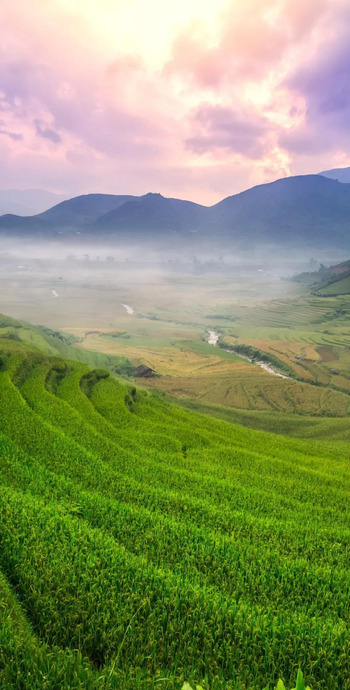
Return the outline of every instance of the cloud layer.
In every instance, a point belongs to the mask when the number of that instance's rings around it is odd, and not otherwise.
[[[91,190],[139,194],[150,191],[190,198],[208,204],[246,187],[289,174],[305,173],[350,164],[350,11],[345,0],[179,0],[168,10],[160,0],[75,0],[31,0],[30,9],[27,0],[1,0],[0,15],[0,187],[42,187],[73,194]]]

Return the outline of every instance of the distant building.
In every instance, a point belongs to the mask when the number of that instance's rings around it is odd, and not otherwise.
[[[156,372],[151,368],[143,364],[140,364],[135,370],[135,376],[141,378],[148,378],[156,376]]]

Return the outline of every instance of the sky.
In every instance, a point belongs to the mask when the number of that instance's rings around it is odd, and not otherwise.
[[[143,194],[150,191],[193,200],[207,205],[252,186],[290,175],[315,173],[328,168],[350,166],[350,1],[344,0],[0,0],[0,188],[42,188],[71,195],[92,192]]]

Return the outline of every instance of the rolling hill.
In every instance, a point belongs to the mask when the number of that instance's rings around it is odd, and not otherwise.
[[[350,294],[350,260],[329,267],[321,266],[318,271],[305,273],[300,274],[294,277],[295,281],[308,284],[311,288],[313,293],[324,296],[329,296],[346,295]]]
[[[246,249],[259,245],[278,245],[295,249],[312,248],[350,249],[350,186],[317,174],[282,179],[272,183],[261,185],[225,199],[210,208],[186,201],[166,198],[158,194],[147,194],[141,197],[90,194],[66,201],[39,215],[26,218],[8,215],[0,217],[0,230],[2,234],[56,237],[58,233],[63,234],[65,239],[78,233],[91,238],[115,240],[126,235],[138,239],[171,238],[175,233],[199,246],[203,241]]]
[[[347,444],[340,442],[303,441],[252,430],[185,410],[111,376],[105,369],[90,370],[86,364],[43,352],[38,345],[41,332],[3,317],[0,323],[0,678],[1,687],[52,690],[59,687],[91,690],[180,689],[185,681],[212,690],[259,690],[282,677],[290,689],[300,665],[311,688],[350,689],[348,639],[350,579],[349,568],[349,502],[350,476]],[[17,331],[17,340],[8,336]]]
[[[0,333],[2,341],[8,341],[9,344],[14,343],[21,343],[25,346],[35,348],[41,352],[51,356],[60,356],[79,361],[93,367],[103,367],[114,373],[127,377],[133,373],[133,368],[128,360],[124,357],[116,355],[106,355],[102,353],[92,352],[73,347],[74,343],[79,342],[79,338],[74,336],[56,331],[44,326],[33,326],[25,321],[21,321],[0,314]]]

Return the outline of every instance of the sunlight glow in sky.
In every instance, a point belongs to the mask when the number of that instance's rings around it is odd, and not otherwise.
[[[168,196],[179,196],[209,204],[245,188],[290,174],[310,173],[350,164],[350,4],[343,0],[161,0],[2,0],[0,4],[0,188],[40,187],[71,194],[99,191],[140,194],[156,190]]]

